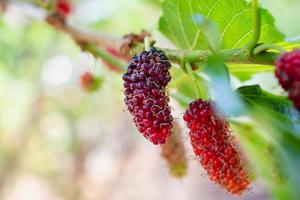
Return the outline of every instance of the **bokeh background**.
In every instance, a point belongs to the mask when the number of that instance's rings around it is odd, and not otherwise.
[[[44,21],[45,11],[34,6],[31,1],[8,1],[7,7],[0,12],[0,199],[7,200],[200,200],[254,199],[261,200],[270,199],[262,181],[258,179],[243,197],[232,197],[210,182],[201,168],[188,145],[186,145],[189,163],[187,176],[179,180],[170,176],[166,162],[160,156],[160,148],[151,144],[138,134],[123,103],[122,84],[120,75],[109,70],[105,65],[88,54],[82,52],[70,37],[54,29]],[[132,32],[138,33],[143,29],[153,32],[156,39],[162,44],[168,44],[156,30],[160,13],[159,0],[73,0],[73,11],[69,19],[71,26],[93,30],[98,30],[120,36]],[[287,40],[292,40],[300,35],[299,17],[300,0],[265,0],[261,3],[274,15],[278,28],[287,35]],[[80,74],[87,70],[104,78],[101,87],[95,94],[83,91],[79,83]],[[182,118],[183,109],[172,100],[174,118]],[[262,78],[254,77],[254,81],[262,83],[264,87],[272,89],[273,85]],[[188,143],[187,131],[182,127],[182,140]]]

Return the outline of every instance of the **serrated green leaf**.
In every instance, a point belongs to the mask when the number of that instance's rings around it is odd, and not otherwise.
[[[251,38],[253,30],[253,19],[252,6],[244,0],[165,0],[162,4],[163,15],[160,19],[159,26],[159,30],[167,37],[178,47],[184,49],[207,49],[207,43],[206,43],[202,32],[197,23],[193,19],[193,15],[204,15],[208,19],[215,22],[221,33],[221,38],[219,43],[220,49],[238,48],[243,47]],[[268,11],[262,9],[262,29],[260,42],[267,43],[273,43],[283,41],[284,36],[277,29],[274,25],[274,19]]]

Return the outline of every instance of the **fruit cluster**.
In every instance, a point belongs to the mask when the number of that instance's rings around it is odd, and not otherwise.
[[[129,111],[132,115],[135,123],[139,131],[154,144],[162,144],[162,155],[167,161],[173,175],[180,177],[185,175],[186,165],[186,159],[183,145],[178,136],[173,133],[170,138],[172,127],[172,119],[170,108],[168,104],[169,98],[166,93],[166,87],[171,79],[169,71],[171,65],[164,52],[153,48],[148,51],[144,51],[131,59],[126,72],[123,76],[125,92],[125,102]],[[248,174],[243,168],[239,153],[234,147],[232,143],[232,137],[229,130],[229,125],[225,118],[219,114],[214,109],[214,103],[210,101],[197,100],[192,102],[184,115],[184,119],[190,131],[190,139],[195,153],[199,158],[202,165],[207,172],[211,180],[225,188],[232,194],[240,194],[247,189],[250,183],[248,179]]]
[[[133,120],[141,133],[154,144],[163,144],[171,133],[172,127],[172,121],[171,110],[168,104],[169,98],[166,94],[166,88],[171,78],[169,71],[171,64],[163,51],[152,48],[148,51],[142,51],[139,55],[132,58],[128,66],[127,71],[123,76],[125,92],[125,103],[129,111],[133,115]]]

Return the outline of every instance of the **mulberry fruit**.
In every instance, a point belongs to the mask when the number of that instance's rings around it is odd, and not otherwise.
[[[300,111],[300,50],[298,49],[295,50],[291,52],[285,53],[277,59],[275,63],[276,67],[275,74],[281,86],[289,93],[289,97],[293,102],[296,108]]]
[[[238,195],[245,191],[250,183],[246,171],[243,169],[238,151],[234,147],[232,143],[232,136],[230,136],[229,125],[225,118],[214,111],[214,102],[210,101],[204,101],[199,99],[191,103],[183,118],[190,130],[189,134],[192,146],[195,153],[198,156],[200,163],[206,171],[209,177],[212,181],[226,189],[230,193]]]
[[[93,75],[93,74],[89,72],[87,72],[83,73],[80,77],[80,83],[83,89],[89,92],[93,92],[99,89],[100,86],[102,81],[100,77],[97,77]]]
[[[142,51],[138,56],[134,56],[129,63],[127,71],[123,76],[124,83],[125,103],[129,111],[132,115],[135,123],[138,129],[143,135],[145,137],[155,144],[163,144],[171,133],[172,127],[172,121],[171,110],[168,104],[169,98],[166,94],[166,88],[171,78],[169,71],[171,65],[164,52],[151,47],[150,51]]]
[[[180,137],[181,133],[180,135],[181,130],[180,129],[179,124],[178,124],[174,122],[173,126],[173,132],[165,144],[161,145],[161,154],[162,156],[166,161],[169,167],[170,173],[173,176],[177,178],[181,178],[186,175],[187,165],[187,159],[186,157],[184,145]]]

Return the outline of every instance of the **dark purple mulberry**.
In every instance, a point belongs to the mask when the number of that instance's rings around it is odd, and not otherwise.
[[[134,56],[131,60],[128,66],[127,71],[123,76],[125,92],[125,103],[129,111],[133,115],[133,120],[141,133],[154,144],[162,144],[166,142],[167,137],[171,134],[173,117],[172,119],[170,107],[168,106],[169,98],[166,94],[166,88],[171,78],[169,71],[171,65],[164,52],[153,48],[148,51],[144,51],[137,56]]]
[[[224,188],[230,193],[238,195],[245,191],[249,185],[248,174],[242,166],[239,152],[234,147],[232,143],[233,138],[230,134],[229,128],[229,124],[226,119],[214,110],[214,103],[210,101],[204,101],[199,99],[191,103],[183,118],[190,130],[189,134],[192,146],[195,153],[198,157],[201,164],[208,174],[210,179]]]
[[[275,74],[281,86],[289,93],[289,97],[293,102],[295,106],[299,111],[300,109],[300,49],[293,50],[295,51],[285,53],[277,59],[275,63],[276,67],[276,69]]]

